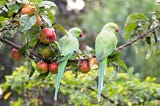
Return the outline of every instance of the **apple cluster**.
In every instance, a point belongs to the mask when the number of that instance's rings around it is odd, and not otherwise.
[[[39,39],[42,44],[40,45],[42,46],[38,48],[38,51],[40,51],[40,54],[46,58],[47,58],[52,55],[52,52],[48,44],[52,43],[54,42],[56,38],[56,34],[54,30],[55,29],[45,27],[45,28],[42,29],[39,35]],[[57,74],[58,72],[58,63],[56,62],[51,62],[49,65],[47,62],[41,61],[37,63],[37,71],[42,74],[47,73],[48,71],[54,74]]]
[[[56,37],[56,35],[53,29],[51,28],[43,28],[40,33],[39,38],[40,42],[42,43],[38,49],[39,53],[46,58],[52,55],[52,53],[51,49],[50,49],[48,44],[53,43],[55,41]],[[58,70],[58,63],[56,62],[51,62],[49,65],[47,62],[41,61],[37,63],[37,71],[42,74],[47,73],[48,71],[48,70],[52,73],[57,74]],[[14,48],[11,53],[11,57],[12,55],[13,59],[18,60],[20,60],[22,56],[19,51],[18,49]]]
[[[41,61],[37,63],[37,71],[42,74],[47,73],[49,69],[49,72],[54,73],[52,74],[57,74],[58,72],[58,63],[57,62],[53,62],[50,64],[46,63],[48,62]]]
[[[40,32],[38,37],[41,44],[39,44],[39,48],[38,46],[37,50],[41,56],[45,57],[46,58],[47,58],[52,55],[52,52],[49,46],[49,44],[54,42],[56,38],[56,34],[53,28],[45,27],[40,31]],[[43,74],[48,72],[48,71],[52,73],[57,74],[58,70],[58,63],[56,62],[52,62],[48,63],[41,60],[37,64],[37,68],[36,68],[39,73]],[[31,5],[32,4],[27,4],[22,7],[21,12],[22,15],[26,14],[30,16],[34,15],[36,16],[36,20],[35,27],[40,27],[42,25],[43,21],[41,17],[37,12],[36,7]],[[13,59],[18,61],[19,60],[22,58],[22,55],[18,49],[14,48],[13,48],[11,52],[11,55]],[[20,22],[19,24],[18,20],[16,24],[20,25]]]
[[[26,14],[30,16],[35,15],[37,20],[36,19],[35,27],[40,27],[41,31],[40,29],[39,35],[37,39],[39,39],[39,43],[37,48],[36,46],[36,49],[41,56],[45,58],[48,58],[52,56],[54,51],[52,50],[51,49],[49,45],[55,42],[56,38],[56,34],[54,29],[49,27],[43,27],[41,30],[41,27],[43,23],[43,21],[41,17],[37,12],[36,7],[31,5],[32,4],[27,4],[26,6],[25,4],[21,10],[21,14]],[[57,74],[58,72],[58,62],[56,62],[56,60],[48,62],[41,60],[36,64],[36,69],[40,74],[44,74],[48,72],[48,71],[54,74]],[[83,59],[79,60],[77,67],[80,72],[85,73],[89,72],[91,68],[92,69],[98,68],[98,62],[97,62],[95,57],[90,58],[92,59]],[[15,48],[14,48],[11,53],[11,57],[12,56],[14,60],[19,60],[23,57],[19,50]],[[18,24],[20,24],[19,21]]]

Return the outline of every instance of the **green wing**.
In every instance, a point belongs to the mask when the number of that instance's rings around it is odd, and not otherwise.
[[[64,56],[68,55],[69,54],[74,52],[76,48],[77,50],[79,47],[79,43],[77,38],[70,36],[65,36],[59,40],[61,54]]]

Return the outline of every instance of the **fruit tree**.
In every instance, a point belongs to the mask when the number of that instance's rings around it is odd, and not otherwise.
[[[126,41],[124,44],[114,47],[109,46],[104,52],[99,52],[99,48],[113,42],[106,42],[106,44],[100,44],[95,48],[91,48],[89,51],[80,49],[79,40],[85,36],[85,32],[80,27],[66,28],[56,22],[56,12],[58,11],[58,7],[54,2],[42,0],[2,0],[0,6],[0,40],[1,44],[10,46],[13,48],[10,54],[13,59],[22,65],[13,72],[11,76],[6,76],[6,82],[1,85],[4,93],[2,98],[7,99],[13,94],[7,89],[11,89],[19,95],[23,94],[24,101],[20,96],[17,102],[11,101],[10,105],[16,104],[21,105],[27,102],[30,106],[33,102],[37,106],[43,103],[40,97],[48,91],[53,90],[51,94],[51,104],[58,105],[59,102],[60,104],[59,95],[66,96],[67,100],[66,103],[73,105],[84,105],[88,106],[97,105],[111,105],[115,104],[119,106],[124,106],[141,105],[149,104],[153,106],[155,102],[160,100],[160,85],[155,83],[155,78],[147,77],[145,81],[141,81],[138,75],[134,73],[132,68],[128,68],[127,64],[121,59],[121,53],[125,48],[134,44],[140,42],[149,47],[150,51],[146,54],[147,58],[151,57],[151,52],[159,53],[159,48],[160,12],[156,11],[151,12],[151,18],[146,16],[142,13],[133,13],[127,16],[124,28],[124,36]],[[104,75],[99,74],[98,67],[107,66]],[[105,33],[104,29],[102,29],[104,35],[107,34],[104,39],[99,36],[98,43],[104,41],[110,33]],[[107,27],[107,30],[114,30],[114,32],[118,32],[117,25]],[[100,65],[100,61],[105,54],[102,54],[107,52],[107,60]],[[98,94],[102,100],[97,101],[98,86],[100,86],[101,93]],[[99,85],[97,80],[104,76],[104,82]],[[37,91],[38,97],[33,98],[35,92]],[[112,51],[108,52],[108,48]]]

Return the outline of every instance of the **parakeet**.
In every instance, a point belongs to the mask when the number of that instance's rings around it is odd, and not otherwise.
[[[79,28],[73,27],[75,28],[71,28],[67,33],[69,33],[65,36],[61,38],[60,38],[59,42],[59,46],[61,54],[61,56],[59,60],[58,67],[58,74],[56,82],[56,87],[55,91],[54,100],[57,100],[57,97],[60,84],[61,79],[63,75],[63,73],[67,64],[68,60],[69,59],[74,55],[75,51],[79,49],[79,42],[77,38],[82,37],[82,30]]]
[[[118,41],[115,35],[116,32],[118,32],[118,26],[114,23],[109,23],[105,24],[100,33],[97,35],[95,43],[95,51],[97,60],[99,64],[99,71],[98,86],[98,93],[97,98],[99,103],[101,95],[101,92],[103,88],[104,70],[105,71],[107,67],[107,61],[109,54],[110,56],[116,47],[117,43],[117,41]]]

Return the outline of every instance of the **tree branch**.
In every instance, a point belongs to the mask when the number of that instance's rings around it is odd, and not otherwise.
[[[21,49],[21,46],[10,40],[1,36],[0,37],[0,41],[1,41],[13,47],[13,48],[20,49]],[[31,50],[29,50],[30,54],[38,58],[47,62],[48,62],[50,61],[46,59],[40,55]]]
[[[102,97],[108,101],[112,103],[113,103],[115,102],[106,96],[102,94],[101,95]],[[95,89],[91,87],[88,87],[89,90],[94,91],[95,91]]]
[[[114,103],[117,101],[112,100],[108,97],[102,94],[101,95],[102,97],[111,103],[115,104]],[[126,103],[122,103],[119,99],[117,105],[118,106],[127,106],[127,104]],[[96,90],[91,87],[88,87],[89,90],[94,91]]]
[[[0,41],[1,41],[13,47],[13,48],[20,49],[22,47],[14,42],[10,41],[10,40],[0,36]]]
[[[160,26],[156,26],[156,27],[151,29],[144,33],[140,35],[136,38],[133,40],[129,41],[122,45],[117,48],[116,47],[116,51],[120,50],[130,45],[131,45],[136,42],[146,37],[147,35],[148,37],[148,33],[149,34],[155,30],[156,29],[160,27]]]

